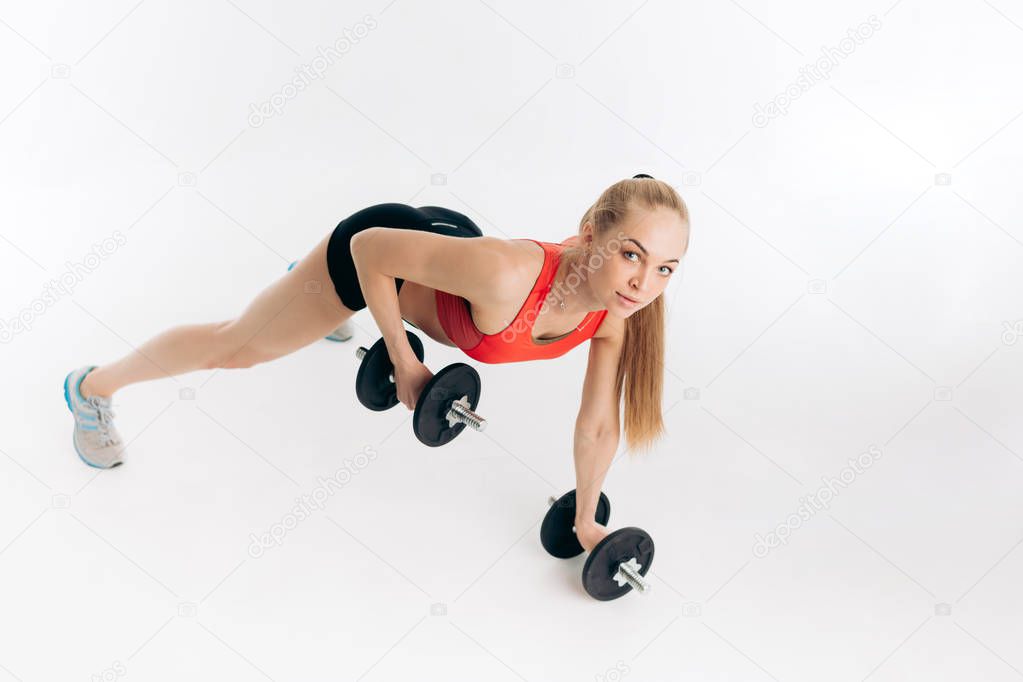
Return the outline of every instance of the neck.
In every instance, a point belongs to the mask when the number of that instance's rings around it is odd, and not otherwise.
[[[589,281],[589,270],[582,262],[585,253],[580,250],[575,256],[566,255],[561,258],[548,296],[547,303],[551,311],[559,315],[574,316],[584,312],[598,311],[605,309],[593,291]]]

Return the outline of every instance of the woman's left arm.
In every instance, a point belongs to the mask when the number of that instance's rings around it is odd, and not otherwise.
[[[576,475],[576,534],[583,547],[588,551],[608,532],[605,528],[595,523],[594,518],[601,488],[618,446],[620,433],[620,393],[614,390],[623,341],[623,327],[611,330],[608,335],[591,338],[587,370],[583,385],[581,405],[574,432],[574,460]]]

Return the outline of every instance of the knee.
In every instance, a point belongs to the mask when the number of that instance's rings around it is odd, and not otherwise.
[[[210,353],[206,363],[206,369],[214,369],[218,368],[229,369],[248,368],[271,359],[268,355],[252,345],[250,339],[243,338],[241,331],[233,321],[229,321],[218,324],[214,330]]]
[[[260,354],[252,352],[247,348],[243,347],[228,357],[219,359],[216,367],[226,369],[236,369],[249,368],[255,365],[267,362],[270,358]]]

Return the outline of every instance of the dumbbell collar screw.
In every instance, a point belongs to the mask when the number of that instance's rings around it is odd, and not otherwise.
[[[651,586],[644,581],[639,571],[642,567],[633,556],[627,561],[620,564],[613,578],[620,587],[628,584],[635,590],[645,595]]]
[[[446,414],[446,418],[448,422],[449,428],[458,423],[463,423],[477,431],[481,432],[485,430],[486,426],[486,420],[472,410],[467,395],[463,395],[462,397],[456,400],[452,401],[451,406]]]

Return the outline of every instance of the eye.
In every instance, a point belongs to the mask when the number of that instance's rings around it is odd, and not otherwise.
[[[666,277],[670,277],[675,271],[663,264],[659,269],[662,275]],[[623,251],[622,256],[628,261],[632,263],[637,263],[628,257],[634,256],[638,259],[640,255],[632,251]]]

